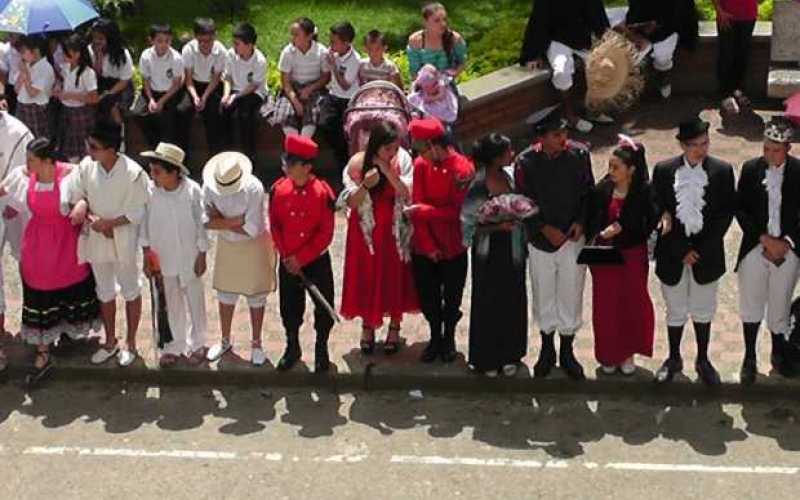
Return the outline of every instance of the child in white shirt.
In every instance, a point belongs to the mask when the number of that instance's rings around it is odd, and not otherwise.
[[[136,109],[136,114],[142,117],[143,132],[150,146],[153,147],[161,140],[177,145],[184,134],[180,134],[177,124],[177,106],[180,101],[179,91],[182,89],[184,72],[181,54],[171,47],[173,34],[170,25],[157,25],[151,26],[150,35],[153,44],[141,54],[140,69],[143,79],[143,91]]]
[[[55,81],[55,73],[52,67],[45,57],[45,41],[41,37],[25,36],[20,41],[20,51],[22,59],[15,87],[18,95],[16,115],[31,131],[35,137],[45,137],[49,135],[47,108]]]
[[[81,35],[73,34],[64,43],[64,55],[66,62],[62,64],[61,71],[63,82],[54,89],[54,96],[60,100],[63,106],[61,111],[60,142],[60,150],[67,159],[76,163],[86,155],[86,139],[94,127],[96,119],[95,105],[99,99],[96,73],[91,66],[91,57],[86,43]]]

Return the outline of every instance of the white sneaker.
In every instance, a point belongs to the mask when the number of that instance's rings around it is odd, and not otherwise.
[[[127,367],[134,363],[137,358],[136,353],[127,349],[121,349],[118,354],[118,362],[121,367]]]
[[[624,375],[629,376],[634,374],[636,370],[636,366],[634,362],[633,357],[631,357],[624,361],[620,368],[621,371]]]
[[[228,340],[224,340],[217,344],[216,344],[210,348],[207,354],[207,359],[212,362],[218,360],[226,353],[231,350],[232,346]]]
[[[515,364],[508,364],[504,366],[503,367],[503,374],[507,377],[513,377],[517,374],[518,368],[519,367]]]
[[[115,346],[109,349],[102,347],[92,355],[90,359],[91,364],[99,365],[105,363],[119,353],[119,348]]]
[[[491,378],[496,378],[498,375],[498,371],[496,370],[489,370],[491,371],[487,371],[484,373],[486,377]]]
[[[723,100],[721,104],[721,108],[722,110],[731,114],[739,114],[741,110],[735,98],[731,96]]]
[[[615,374],[617,370],[617,366],[611,366],[601,365],[601,372],[606,375],[611,375]]]
[[[594,115],[590,116],[590,120],[596,123],[606,125],[615,123],[615,119],[609,115],[604,113],[599,113]]]
[[[672,89],[671,84],[667,84],[660,87],[659,92],[663,99],[667,99],[671,97]]]
[[[580,118],[571,126],[577,131],[583,133],[588,133],[593,130],[594,126],[590,121]]]
[[[266,355],[260,346],[252,349],[251,356],[251,362],[254,366],[258,367],[262,366],[266,363],[267,359]]]

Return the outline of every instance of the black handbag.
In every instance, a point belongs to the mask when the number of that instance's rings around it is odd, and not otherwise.
[[[619,249],[613,246],[593,245],[583,247],[577,258],[577,263],[584,265],[624,265],[624,259],[622,254]]]

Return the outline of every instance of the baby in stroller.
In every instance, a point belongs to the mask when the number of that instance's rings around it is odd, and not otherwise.
[[[408,101],[414,109],[414,114],[420,117],[434,117],[438,119],[449,129],[454,125],[457,119],[459,107],[458,98],[452,86],[452,77],[438,70],[430,64],[426,64],[421,68],[415,81],[412,86],[412,92],[408,97]]]

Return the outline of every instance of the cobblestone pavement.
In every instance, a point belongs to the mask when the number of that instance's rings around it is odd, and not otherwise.
[[[616,125],[601,127],[584,139],[591,141],[595,176],[599,179],[605,172],[608,158],[616,143],[616,133],[621,132],[631,134],[646,145],[651,168],[657,161],[679,153],[675,138],[675,124],[683,118],[697,112],[711,123],[711,153],[735,164],[737,171],[745,160],[760,154],[762,119],[767,120],[775,111],[759,111],[755,114],[723,129],[719,115],[708,100],[684,97],[667,102],[648,102],[634,113],[628,113]],[[732,271],[741,235],[740,229],[734,222],[726,237],[728,272],[723,278],[719,290],[719,308],[712,332],[711,357],[727,381],[736,381],[743,350],[741,327],[738,315],[738,298],[735,275]],[[391,360],[379,355],[370,360],[383,369],[422,373],[459,375],[467,371],[462,357],[453,367],[423,366],[415,363],[426,339],[427,331],[421,316],[413,315],[404,318],[402,334],[408,347]],[[331,336],[332,357],[339,373],[360,372],[366,366],[357,349],[361,325],[355,321],[346,321],[336,327]],[[656,346],[653,360],[639,359],[643,378],[656,369],[666,352],[665,308],[659,285],[651,267],[650,292],[655,304],[657,319]],[[591,279],[587,273],[584,307],[585,322],[576,342],[578,358],[585,363],[589,377],[596,377],[591,326]],[[271,362],[276,363],[283,349],[283,333],[277,308],[277,293],[269,297],[264,332],[265,346]],[[234,366],[246,366],[249,358],[250,330],[246,307],[240,302],[234,322],[235,354],[224,361]],[[15,263],[6,255],[4,262],[9,316],[7,320],[8,331],[18,332],[21,291]],[[337,215],[335,240],[331,250],[336,281],[337,309],[340,296],[346,222],[344,215]],[[139,349],[149,366],[153,366],[149,308],[146,304],[139,339]],[[313,368],[313,351],[312,308],[308,306],[304,328],[301,334],[305,362]],[[458,328],[458,345],[461,353],[467,350],[468,314],[470,303],[470,286],[468,282],[462,309],[465,315]],[[217,305],[209,285],[207,304],[211,343],[219,337]],[[684,341],[684,356],[687,361],[686,375],[691,379],[696,378],[693,370],[694,334],[688,326]],[[759,365],[762,375],[770,372],[768,334],[763,331],[759,347]],[[538,353],[539,341],[536,325],[530,324],[529,355],[524,360],[529,368]],[[83,354],[66,359],[62,356],[57,361],[84,364]],[[519,151],[525,146],[526,138],[518,138],[517,144]],[[778,376],[771,376],[770,383],[783,383]],[[121,317],[118,332],[124,331]],[[145,303],[149,303],[149,296],[145,293]],[[383,336],[383,331],[378,334],[379,341]]]

